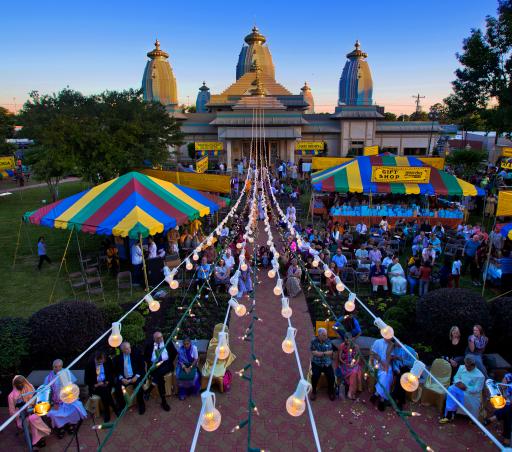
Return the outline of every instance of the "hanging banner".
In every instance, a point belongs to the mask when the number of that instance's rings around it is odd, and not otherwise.
[[[195,150],[198,151],[212,151],[210,150],[222,151],[223,149],[223,142],[195,142]]]
[[[151,169],[142,169],[138,171],[154,178],[160,179],[188,187],[198,190],[209,192],[213,192],[229,194],[231,191],[231,178],[230,176],[207,173],[200,174],[193,172],[163,171]]]
[[[196,158],[204,157],[205,156],[214,157],[218,157],[220,153],[218,150],[203,150],[201,151],[196,151]]]
[[[512,216],[512,191],[500,191],[498,194],[498,201],[496,213],[496,216]]]
[[[0,169],[13,169],[15,166],[14,156],[1,156],[0,159]]]
[[[430,175],[431,167],[405,167],[383,166],[374,166],[372,169],[372,176],[371,181],[381,183],[430,183]]]
[[[502,169],[511,170],[512,168],[512,158],[510,159],[502,160],[500,166]]]
[[[306,155],[304,156],[310,155],[314,156],[318,155],[320,151],[316,150],[297,150],[295,151],[296,155]]]
[[[417,159],[430,166],[440,170],[444,170],[445,163],[445,159],[442,157],[416,157]]]
[[[353,158],[347,157],[312,157],[312,168],[315,172],[315,170],[322,170],[330,168],[347,162],[353,160]]]
[[[208,155],[200,160],[199,159],[196,163],[196,173],[204,173],[208,168]]]
[[[505,157],[512,157],[512,147],[502,147],[501,152],[502,150],[502,156]]]
[[[295,149],[297,150],[310,151],[323,151],[325,148],[325,143],[322,141],[317,142],[311,141],[297,141],[295,144]]]
[[[379,146],[375,145],[377,146],[368,146],[364,147],[363,151],[363,155],[366,156],[378,155],[379,151]]]

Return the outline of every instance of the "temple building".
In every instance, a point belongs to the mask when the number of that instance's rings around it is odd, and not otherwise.
[[[235,81],[223,91],[212,95],[205,83],[200,87],[196,102],[196,113],[182,113],[178,108],[178,99],[176,81],[168,59],[169,55],[160,49],[159,41],[155,42],[155,49],[147,54],[150,59],[147,63],[142,84],[145,100],[161,102],[176,119],[180,121],[186,144],[180,150],[184,158],[188,155],[187,148],[188,143],[202,143],[202,150],[211,148],[211,157],[225,162],[230,169],[237,160],[248,156],[253,135],[252,123],[254,109],[259,109],[264,112],[265,134],[273,161],[278,159],[289,160],[307,159],[321,148],[320,155],[344,157],[362,154],[364,147],[378,145],[381,152],[390,152],[399,155],[425,155],[431,153],[439,136],[440,128],[437,122],[395,122],[384,121],[384,108],[373,103],[373,81],[366,54],[361,48],[361,44],[357,40],[352,51],[346,55],[346,61],[341,74],[338,90],[338,103],[333,113],[315,113],[313,91],[306,81],[298,94],[294,94],[276,80],[275,67],[265,38],[255,26],[246,37],[238,58]]]

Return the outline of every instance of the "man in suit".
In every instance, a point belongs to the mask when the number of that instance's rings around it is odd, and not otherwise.
[[[124,408],[126,402],[124,398],[124,389],[128,386],[132,385],[134,390],[140,382],[142,377],[145,373],[145,364],[142,356],[136,350],[132,350],[129,342],[123,342],[120,346],[121,354],[117,355],[113,360],[116,394],[116,400],[117,404],[120,409]],[[143,395],[143,390],[141,387],[136,396],[137,398],[138,411],[141,416],[145,411],[145,405]]]
[[[170,407],[166,400],[164,376],[174,370],[174,362],[177,355],[177,351],[172,343],[166,348],[162,333],[158,331],[153,334],[154,341],[146,346],[144,357],[149,370],[154,363],[157,366],[151,371],[152,385],[145,394],[146,400],[149,398],[149,395],[155,385],[158,387],[159,394],[161,398],[161,406],[165,411],[169,411]]]
[[[113,368],[110,359],[101,351],[96,351],[93,359],[89,361],[85,368],[85,373],[84,380],[89,389],[89,396],[98,395],[101,399],[104,411],[104,422],[106,423],[110,421],[110,406],[118,416],[119,411],[115,405],[111,394],[112,384],[114,380]]]

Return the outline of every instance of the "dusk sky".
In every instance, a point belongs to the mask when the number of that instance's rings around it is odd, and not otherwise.
[[[357,38],[361,41],[362,49],[367,52],[374,83],[374,102],[395,113],[410,113],[415,109],[412,94],[421,93],[425,109],[449,95],[457,63],[455,55],[472,28],[482,27],[487,14],[496,15],[497,0],[407,0],[353,2],[343,1],[269,1],[247,2],[233,1],[201,2],[194,1],[172,2],[97,1],[69,2],[51,0],[10,2],[3,5],[0,24],[0,105],[12,110],[21,106],[32,89],[46,94],[68,86],[87,94],[112,89],[139,88],[147,57],[157,36],[163,50],[168,52],[177,82],[180,103],[194,103],[200,85],[204,79],[214,95],[235,81],[235,66],[244,38],[255,23],[266,37],[276,69],[276,80],[297,95],[305,80],[312,88],[317,111],[332,111],[337,101],[338,81],[348,53]]]

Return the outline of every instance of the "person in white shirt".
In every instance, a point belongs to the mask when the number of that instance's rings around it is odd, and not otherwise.
[[[148,259],[153,259],[157,257],[157,247],[155,242],[153,238],[149,236],[148,241]]]
[[[231,271],[235,264],[235,260],[233,256],[232,255],[231,249],[227,248],[225,252],[222,257],[225,263],[225,266]]]
[[[222,228],[220,236],[224,238],[228,237],[229,236],[229,232],[230,232],[228,227],[226,225]]]
[[[296,218],[296,208],[291,204],[287,207],[286,214],[288,221],[292,223],[292,225],[295,224]]]
[[[386,218],[387,217],[382,217],[382,219],[380,223],[379,224],[380,229],[385,232],[387,232],[389,228],[389,224]]]
[[[367,233],[367,225],[363,223],[359,223],[356,227],[356,232],[362,235],[366,235]]]
[[[143,257],[143,253],[141,248],[138,242],[136,242],[132,245],[131,252],[132,274],[132,280],[133,284],[142,285],[142,277]]]

